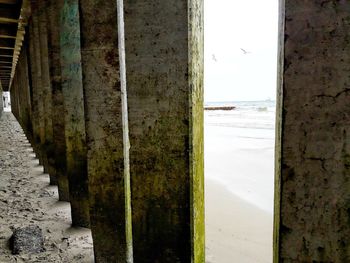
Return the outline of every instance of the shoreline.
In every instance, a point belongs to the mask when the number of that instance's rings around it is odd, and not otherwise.
[[[236,188],[229,183],[222,179],[218,179],[213,177],[206,176],[206,180],[210,181],[211,183],[219,186],[223,188],[231,195],[235,198],[240,199],[241,201],[246,203],[257,209],[261,210],[263,212],[268,214],[273,215],[273,211],[274,207],[269,208],[264,204],[260,202],[262,197],[257,195],[253,195],[248,192],[246,193],[245,194],[243,190],[242,193],[238,193]]]

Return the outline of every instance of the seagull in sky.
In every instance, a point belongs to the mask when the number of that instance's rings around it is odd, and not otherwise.
[[[252,53],[251,52],[244,50],[246,49],[240,48],[241,50],[244,54],[245,55]]]

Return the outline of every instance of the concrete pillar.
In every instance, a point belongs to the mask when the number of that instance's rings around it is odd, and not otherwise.
[[[23,74],[22,69],[23,64],[22,66],[23,61],[19,61],[22,59],[20,57],[19,60],[17,64],[16,70],[13,82],[14,90],[16,90],[16,100],[17,104],[18,118],[17,118],[23,130],[25,130],[24,124],[25,106],[23,103],[24,92],[25,92],[22,86],[22,78]]]
[[[19,116],[18,101],[18,96],[17,92],[16,85],[13,85],[10,90],[11,94],[11,110],[16,119],[19,120]],[[14,78],[16,78],[16,75],[14,75]]]
[[[11,106],[13,103],[14,107],[14,115],[19,123],[21,124],[22,122],[21,113],[19,91],[18,92],[19,87],[18,82],[18,71],[17,71],[13,78],[13,83],[10,90],[14,95],[12,99]]]
[[[15,116],[17,120],[20,124],[22,127],[23,123],[23,118],[22,114],[23,112],[23,108],[21,102],[22,96],[21,98],[20,81],[20,74],[21,74],[20,70],[16,70],[15,74],[13,78],[13,83],[11,87],[11,90],[14,94],[13,103],[15,106]]]
[[[69,186],[66,168],[66,143],[65,136],[64,117],[62,116],[64,112],[64,100],[62,90],[61,75],[60,52],[60,11],[63,5],[63,0],[58,1],[54,0],[47,1],[48,48],[49,50],[50,76],[52,95],[52,127],[53,131],[52,138],[54,149],[55,169],[58,186],[59,198],[62,201],[69,201]]]
[[[33,6],[33,12],[32,16],[33,24],[33,36],[32,40],[34,45],[33,49],[34,55],[34,62],[35,66],[34,68],[35,86],[32,88],[35,89],[35,93],[34,98],[37,109],[37,119],[39,142],[38,140],[39,157],[40,163],[44,165],[44,169],[47,168],[47,158],[46,153],[44,148],[45,142],[45,128],[44,107],[42,79],[41,54],[40,43],[39,25],[38,14],[38,10],[37,6]]]
[[[37,87],[38,83],[37,70],[36,72],[37,65],[37,61],[35,57],[36,54],[35,49],[35,39],[34,28],[33,15],[29,22],[28,29],[29,55],[28,60],[29,62],[30,74],[31,96],[32,94],[31,102],[32,118],[33,134],[33,138],[32,145],[37,157],[38,157],[39,161],[41,160],[40,147],[40,134],[39,111],[39,102],[40,104],[38,89]]]
[[[50,177],[50,184],[56,185],[57,183],[54,161],[53,129],[52,126],[52,95],[50,79],[48,51],[48,40],[47,27],[48,21],[46,16],[47,8],[47,1],[40,0],[42,1],[38,1],[38,19],[40,55],[41,74],[42,94],[41,101],[42,99],[43,106],[44,136],[44,142],[43,149],[46,157],[44,165],[45,170],[49,173]]]
[[[60,19],[61,30],[60,35],[60,51],[61,65],[62,87],[62,92],[64,99],[65,137],[66,141],[67,173],[69,181],[69,190],[72,213],[73,226],[89,227],[89,211],[88,188],[88,181],[86,157],[86,140],[84,114],[84,104],[82,78],[80,42],[80,35],[79,8],[77,0],[65,0],[64,4],[61,10]],[[93,33],[98,35],[98,32]]]
[[[11,105],[11,110],[13,115],[17,118],[16,115],[17,115],[16,106],[16,91],[14,90],[9,92],[11,92],[11,99],[10,97]]]
[[[320,1],[284,0],[281,7],[280,65],[279,104],[281,115],[278,121],[277,167],[275,225],[275,255],[274,262],[350,262],[350,113],[350,54],[350,1]]]
[[[134,261],[154,263],[193,262],[201,263],[205,261],[204,230],[203,122],[203,0],[185,0],[176,1],[170,0],[140,1],[125,0],[126,67],[127,71],[130,141],[130,163],[132,191]]]
[[[18,74],[17,86],[18,94],[20,97],[20,104],[21,112],[22,126],[25,133],[30,142],[32,140],[32,136],[33,132],[32,125],[31,99],[30,86],[29,80],[28,61],[28,52],[27,39],[26,37],[23,43],[21,51],[16,69],[16,74]]]
[[[11,102],[13,110],[12,111],[14,115],[20,124],[23,130],[28,138],[32,138],[31,110],[31,103],[29,83],[28,74],[27,47],[27,43],[25,40],[22,45],[21,51],[18,59],[12,82],[10,89],[11,95]]]
[[[88,162],[91,228],[93,237],[96,262],[130,262],[131,244],[131,236],[126,234],[127,226],[131,227],[131,216],[126,216],[127,204],[126,200],[130,199],[130,190],[125,187],[124,172],[122,113],[120,82],[119,72],[120,72],[118,49],[117,1],[91,0],[80,0],[81,27],[83,80],[86,110],[86,126],[88,150]]]

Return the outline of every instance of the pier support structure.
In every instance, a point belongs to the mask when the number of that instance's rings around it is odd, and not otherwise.
[[[276,178],[275,241],[275,255],[274,262],[350,262],[350,257],[350,107],[349,73],[350,68],[350,39],[348,33],[350,29],[350,3],[346,1],[304,1],[282,0],[281,12],[279,84],[279,117],[277,125]]]
[[[203,134],[203,0],[112,1],[92,0],[63,0],[35,1],[24,0],[20,9],[17,1],[6,1],[17,10],[0,21],[0,38],[5,38],[0,49],[0,92],[10,90],[13,113],[22,126],[52,182],[58,184],[60,200],[71,202],[73,226],[92,227],[96,262],[139,262],[144,263],[205,262]],[[350,56],[350,4],[346,1],[322,1],[280,0],[280,25],[276,157],[276,182],[274,244],[274,262],[350,262],[350,228],[349,221],[350,199],[350,91],[349,86]]]

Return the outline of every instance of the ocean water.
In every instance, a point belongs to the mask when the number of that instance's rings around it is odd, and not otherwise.
[[[246,201],[262,209],[271,213],[273,212],[274,180],[274,156],[275,134],[275,101],[256,101],[246,102],[240,101],[205,103],[206,106],[235,106],[236,108],[230,111],[205,111],[205,177],[223,184],[231,192]]]

